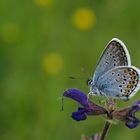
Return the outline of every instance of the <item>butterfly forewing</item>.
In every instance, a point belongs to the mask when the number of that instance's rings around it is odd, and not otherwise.
[[[133,97],[140,87],[140,72],[136,67],[132,66],[121,66],[114,68],[105,73],[104,75],[99,78],[99,81],[101,82],[98,82],[97,87],[102,94],[106,96],[110,96],[114,98],[120,98],[124,100],[128,100],[132,97]]]
[[[130,66],[131,64],[130,56],[128,51],[126,47],[123,42],[118,39],[115,38],[113,39],[109,42],[102,55],[97,66],[94,76],[94,82],[97,82],[98,78],[104,74],[109,70],[117,66]]]

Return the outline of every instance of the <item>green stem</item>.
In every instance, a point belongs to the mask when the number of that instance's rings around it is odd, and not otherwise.
[[[102,132],[101,137],[101,139],[99,140],[104,140],[109,128],[111,124],[108,120],[107,122],[106,120],[105,125]]]

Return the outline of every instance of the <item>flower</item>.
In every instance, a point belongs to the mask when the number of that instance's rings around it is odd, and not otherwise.
[[[106,109],[94,103],[81,91],[77,89],[69,89],[64,92],[63,96],[66,97],[70,98],[76,101],[82,105],[82,107],[78,107],[78,109],[77,111],[72,113],[72,118],[77,121],[85,120],[87,117],[88,116],[94,116],[99,115],[106,114],[109,119],[112,120],[114,118],[120,121],[123,121],[127,127],[132,129],[133,128],[137,127],[140,122],[140,119],[135,116],[136,112],[140,111],[140,101],[135,102],[135,103],[128,107],[117,110],[114,110],[114,111]]]
[[[78,9],[74,12],[74,13],[72,17],[72,22],[74,26],[82,30],[86,30],[90,29],[95,25],[96,21],[96,16],[94,12],[95,11],[90,10],[92,9],[86,8],[80,8]]]
[[[106,109],[94,103],[81,91],[77,89],[69,89],[65,91],[63,95],[65,97],[71,98],[72,99],[76,101],[82,105],[84,107],[79,107],[77,111],[72,113],[72,118],[77,121],[85,120],[87,117],[87,116],[91,115],[95,116],[96,115],[106,114],[109,112]]]
[[[132,106],[129,106],[129,107],[114,111],[112,114],[115,118],[121,121],[125,122],[125,124],[127,127],[132,129],[133,128],[137,127],[140,122],[140,119],[139,119],[135,116],[136,112],[140,111],[140,101],[135,102]]]
[[[62,58],[61,55],[60,55],[56,53],[49,53],[48,55],[44,56],[43,63],[43,69],[49,74],[58,74],[56,73],[60,72],[61,68],[62,70],[63,64],[64,63]]]

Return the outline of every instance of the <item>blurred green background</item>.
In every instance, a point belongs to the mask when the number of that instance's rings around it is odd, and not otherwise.
[[[0,140],[66,140],[79,140],[83,134],[91,136],[102,129],[104,122],[104,117],[89,117],[86,121],[76,122],[71,119],[71,113],[77,109],[78,104],[68,99],[65,100],[64,112],[61,111],[61,98],[64,91],[65,90],[72,87],[77,88],[87,93],[90,92],[86,84],[86,79],[92,75],[94,71],[102,51],[106,45],[113,37],[117,37],[124,41],[130,52],[133,64],[140,68],[140,15],[139,0],[132,1],[130,0],[107,0],[77,0],[73,1],[67,0],[1,0],[0,3],[0,92]],[[108,140],[128,139],[126,140],[139,140],[140,134],[139,132],[140,126],[132,130],[126,128],[123,123],[119,123],[112,126],[107,137]],[[136,96],[128,102],[118,101],[119,106],[125,106],[129,105],[140,98],[139,91]],[[68,78],[70,76],[74,76],[84,79],[72,80]]]

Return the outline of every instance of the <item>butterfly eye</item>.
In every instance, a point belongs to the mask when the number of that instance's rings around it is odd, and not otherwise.
[[[88,79],[87,81],[87,85],[90,86],[92,83],[92,79]]]

